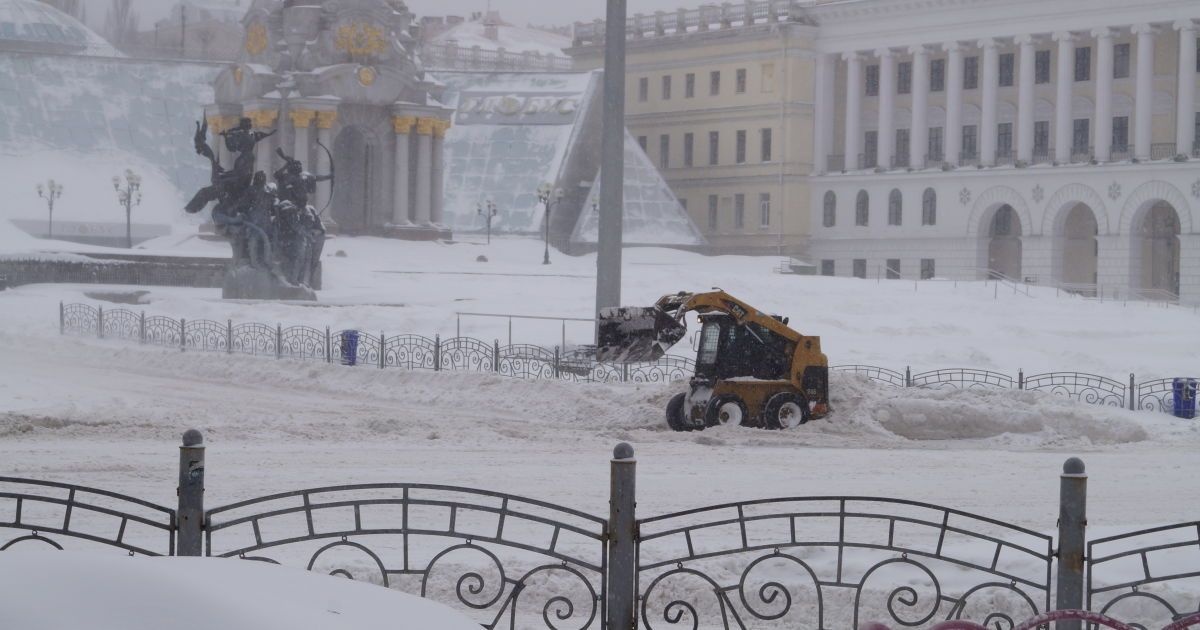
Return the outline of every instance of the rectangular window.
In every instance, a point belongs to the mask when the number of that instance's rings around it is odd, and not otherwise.
[[[648,152],[648,140],[647,136],[638,136],[637,141],[643,152]]]
[[[736,135],[735,163],[742,164],[746,162],[746,146],[747,138],[745,130],[737,130]]]
[[[720,71],[712,71],[710,74],[710,95],[715,96],[720,94],[721,75]]]
[[[768,128],[764,128],[760,130],[760,144],[761,162],[770,162],[772,159],[772,129]]]
[[[1013,123],[999,123],[997,126],[997,158],[1011,157],[1013,145]]]
[[[930,92],[942,92],[945,88],[945,59],[935,59],[930,62]]]
[[[689,132],[684,134],[684,144],[683,151],[684,167],[692,167],[694,162],[694,134]]]
[[[866,279],[866,259],[853,259],[853,277],[861,279]]]
[[[942,162],[944,160],[943,151],[944,143],[942,127],[929,127],[928,134],[927,158],[930,163]]]
[[[660,144],[659,148],[660,154],[659,164],[661,169],[665,169],[669,168],[670,160],[670,136],[665,134],[660,135]]]
[[[920,276],[922,280],[927,280],[935,278],[935,259],[921,259],[921,272]]]
[[[979,67],[979,56],[964,57],[963,76],[963,89],[978,89]]]
[[[1078,82],[1090,81],[1091,53],[1091,47],[1079,47],[1075,49],[1074,80]]]
[[[638,100],[641,102],[646,102],[648,99],[648,78],[643,77],[639,79],[638,92]]]
[[[866,96],[877,96],[879,92],[879,79],[880,67],[876,64],[866,66],[865,77],[865,92]]]
[[[1051,50],[1040,50],[1035,52],[1035,84],[1046,84],[1051,82]]]
[[[769,193],[762,193],[759,195],[760,215],[760,227],[765,228],[770,227],[771,213],[771,202]]]
[[[1197,72],[1200,73],[1200,38],[1197,38],[1196,69]]]
[[[1131,46],[1127,43],[1114,45],[1113,68],[1113,78],[1118,79],[1130,77],[1130,52]]]
[[[901,263],[900,259],[887,259],[886,264],[886,279],[901,279],[900,267]]]
[[[831,277],[835,275],[835,260],[825,259],[821,261],[821,276],[829,276]]]
[[[1117,152],[1125,152],[1129,150],[1129,116],[1112,117],[1112,129],[1111,150]]]
[[[761,65],[761,91],[764,93],[773,93],[775,90],[775,63],[767,63]]]
[[[1088,152],[1090,133],[1090,119],[1075,119],[1073,122],[1072,153],[1077,154],[1084,154]]]
[[[895,141],[893,163],[899,167],[905,167],[910,166],[909,162],[910,146],[910,129],[897,129],[895,132]]]
[[[747,70],[743,68],[737,69],[735,74],[736,88],[736,93],[741,94],[745,93],[747,88]]]
[[[974,159],[978,158],[978,149],[977,145],[978,135],[978,129],[976,125],[964,125],[962,129],[962,135],[961,150],[963,159]]]
[[[1034,145],[1033,154],[1036,156],[1049,156],[1049,141],[1050,121],[1038,121],[1034,123]]]
[[[1014,85],[1015,65],[1015,53],[1003,53],[999,55],[999,86],[1004,87],[1010,87]]]
[[[864,151],[862,168],[873,168],[877,166],[878,140],[878,132],[873,130],[865,132],[864,143]]]
[[[716,231],[718,226],[718,195],[708,195],[708,229],[711,231]]]
[[[910,94],[912,90],[912,62],[900,62],[897,66],[897,94]]]
[[[693,98],[695,95],[695,73],[689,73],[685,75],[685,98]]]
[[[718,165],[719,149],[719,132],[715,131],[709,132],[709,165]]]
[[[671,100],[672,77],[669,75],[664,75],[661,79],[661,84],[662,100]]]
[[[1196,116],[1194,128],[1194,147],[1200,147],[1200,113],[1197,113]]]
[[[744,229],[745,200],[745,194],[739,193],[734,195],[734,229]]]

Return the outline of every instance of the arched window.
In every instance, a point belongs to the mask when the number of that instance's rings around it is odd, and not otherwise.
[[[923,193],[922,216],[922,225],[936,225],[937,203],[936,193],[933,188],[927,188]]]
[[[836,194],[832,191],[827,191],[824,196],[823,207],[823,226],[829,228],[836,226]]]
[[[857,196],[856,203],[856,226],[867,226],[869,222],[869,198],[868,193],[864,190],[860,190]]]
[[[898,189],[894,189],[889,193],[888,212],[888,224],[892,226],[898,226],[902,225],[902,194]]]

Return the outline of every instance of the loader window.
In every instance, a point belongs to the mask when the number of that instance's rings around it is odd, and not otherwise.
[[[717,360],[721,331],[721,327],[719,323],[712,321],[704,322],[701,333],[700,344],[697,359],[698,373],[700,366],[713,366]]]
[[[747,324],[743,326],[730,326],[725,344],[722,349],[717,372],[720,378],[749,377],[767,380],[783,380],[789,378],[789,366],[794,349],[788,341],[765,328],[756,324]]]

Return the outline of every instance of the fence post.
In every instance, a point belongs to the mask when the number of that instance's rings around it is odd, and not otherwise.
[[[614,449],[610,467],[610,516],[608,524],[608,577],[605,627],[609,630],[633,630],[636,626],[636,612],[635,608],[637,575],[636,559],[637,555],[636,492],[636,461],[633,447],[626,443],[620,443]]]
[[[181,317],[180,322],[180,348],[181,352],[186,350],[186,346],[186,319]]]
[[[175,556],[202,556],[202,535],[204,527],[204,455],[205,449],[201,432],[191,428],[183,434],[180,448],[177,523],[178,530],[176,542]]]
[[[331,352],[331,340],[330,327],[326,325],[325,336],[325,354],[327,363],[332,363]]]
[[[282,356],[282,328],[281,323],[277,323],[276,336],[276,357],[278,361]]]
[[[441,367],[440,366],[441,349],[440,344],[440,334],[435,335],[434,362],[434,371],[440,371]]]
[[[227,318],[227,328],[226,332],[227,336],[226,340],[227,342],[227,354],[232,354],[233,350],[232,339],[232,320]]]
[[[498,339],[494,340],[493,355],[493,373],[499,373],[499,369],[500,353]]]
[[[629,363],[622,363],[622,382],[628,382],[629,378]]]
[[[906,366],[905,379],[905,387],[912,387],[912,383],[911,368],[910,366]]]
[[[1020,368],[1018,374],[1018,390],[1024,390],[1025,386],[1025,380],[1023,372],[1023,368]]]
[[[380,335],[379,364],[379,368],[384,370],[385,360],[385,334],[382,330]]]
[[[1129,387],[1127,396],[1128,400],[1128,406],[1129,410],[1135,410],[1136,406],[1135,403],[1136,399],[1135,394],[1136,390],[1135,385],[1135,374],[1130,372],[1129,381]]]
[[[145,314],[143,310],[139,315],[139,344],[145,344]]]
[[[560,347],[556,346],[555,348],[554,361],[554,375],[555,379],[560,378]]]
[[[98,309],[97,330],[97,337],[101,339],[103,338],[103,307],[99,305]]]
[[[1084,462],[1080,458],[1072,457],[1065,461],[1060,479],[1060,507],[1058,525],[1058,533],[1056,610],[1080,610],[1084,608],[1084,575],[1087,479]],[[1081,625],[1079,620],[1056,621],[1056,630],[1080,630]]]
[[[60,314],[60,335],[65,334],[65,308],[64,303],[60,300],[59,316]]]

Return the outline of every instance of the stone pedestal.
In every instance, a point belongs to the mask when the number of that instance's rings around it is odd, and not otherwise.
[[[379,236],[401,240],[420,241],[447,240],[452,239],[452,231],[444,226],[430,225],[416,225],[412,224],[406,225],[390,224],[385,226]]]
[[[290,300],[316,301],[316,296],[313,290],[302,286],[290,285],[277,275],[269,271],[245,265],[227,267],[222,289],[222,299]]]

